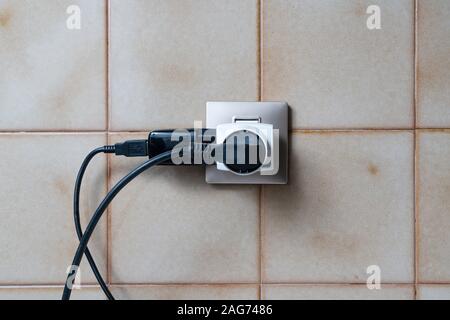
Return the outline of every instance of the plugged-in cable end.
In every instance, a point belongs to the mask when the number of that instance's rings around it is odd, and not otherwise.
[[[146,140],[128,140],[128,141],[117,143],[114,145],[114,149],[115,155],[129,157],[143,157],[148,156],[148,141]]]

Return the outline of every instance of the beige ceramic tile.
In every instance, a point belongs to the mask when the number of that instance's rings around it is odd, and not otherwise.
[[[114,286],[112,291],[117,299],[126,300],[211,300],[254,300],[259,298],[259,285],[171,285],[154,285],[152,286]]]
[[[156,283],[169,282],[174,283],[235,282],[252,282],[259,281],[259,235],[259,190],[257,186],[214,186],[206,184],[204,167],[156,167],[145,173],[122,191],[113,203],[111,209],[112,231],[112,277],[114,283]],[[116,181],[145,159],[134,160],[116,157],[112,159],[112,181]],[[139,137],[137,135],[112,135],[113,141]]]
[[[380,290],[369,290],[366,285],[265,285],[263,288],[263,299],[272,300],[409,300],[414,299],[414,285],[382,285]]]
[[[63,287],[0,287],[0,300],[60,300],[62,296]],[[92,287],[86,287],[72,291],[71,300],[104,300],[104,296],[100,288]]]
[[[76,236],[72,214],[72,202],[74,181],[83,158],[92,148],[105,144],[105,136],[101,134],[81,134],[77,135],[63,134],[0,134],[0,149],[3,150],[0,165],[0,244],[0,284],[64,284],[66,275],[66,270],[72,261],[78,241]],[[106,158],[100,155],[92,164],[86,173],[81,200],[81,213],[84,225],[105,192],[106,182]],[[101,223],[89,246],[98,262],[100,270],[105,274],[106,232],[105,224]],[[87,263],[81,266],[81,283],[88,283],[94,280]]]
[[[292,108],[292,127],[297,128],[371,128],[413,127],[413,62],[414,0],[382,0],[375,2],[381,8],[381,30],[368,30],[366,22],[370,15],[365,12],[374,2],[369,0],[358,1],[322,0],[272,0],[263,2],[263,57],[263,100],[286,100]]]
[[[290,185],[264,187],[264,243],[263,248],[265,277],[264,282],[329,282],[365,283],[368,276],[366,272],[368,266],[377,265],[381,268],[381,281],[386,283],[413,282],[413,238],[414,224],[413,201],[413,136],[410,132],[339,132],[294,134],[291,143],[290,172]]]
[[[258,100],[258,63],[257,0],[169,0],[163,1],[111,0],[111,88],[112,102],[111,123],[113,129],[143,129],[166,127],[180,127],[193,126],[194,120],[205,119],[206,100]]]
[[[419,251],[419,278],[421,282],[434,281],[450,281],[450,272],[449,268],[450,262],[450,202],[449,198],[450,192],[450,131],[445,132],[421,132],[418,137],[418,184],[419,233],[418,237],[419,241],[418,247]]]
[[[421,127],[450,127],[450,32],[450,2],[446,0],[427,0],[418,2],[418,77],[417,81],[418,93],[418,125]]]
[[[418,288],[417,299],[424,300],[450,300],[450,285],[419,285]]]
[[[105,128],[105,104],[106,88],[105,15],[105,0],[51,0],[29,1],[0,0],[0,94],[0,130],[101,129]],[[81,10],[81,30],[69,30],[66,26],[66,21],[70,16],[65,12],[70,5],[77,5]]]

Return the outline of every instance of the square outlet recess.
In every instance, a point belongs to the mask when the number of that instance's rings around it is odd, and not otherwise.
[[[230,172],[218,170],[216,166],[206,166],[206,182],[213,184],[286,184],[288,180],[288,105],[284,102],[207,102],[206,113],[206,128],[212,129],[216,129],[218,125],[233,123],[237,119],[258,119],[261,123],[272,124],[274,129],[279,129],[279,171],[274,175],[262,175],[258,173],[243,176]]]

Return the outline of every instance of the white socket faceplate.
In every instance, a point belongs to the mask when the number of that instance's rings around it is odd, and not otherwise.
[[[218,140],[226,138],[233,130],[246,129],[252,131],[257,129],[259,133],[267,132],[263,135],[268,147],[272,162],[268,164],[269,170],[262,170],[249,175],[240,175],[226,170],[225,166],[219,163],[217,166],[206,166],[206,182],[213,184],[286,184],[288,180],[288,105],[283,102],[208,102],[206,114],[206,128],[215,129]],[[270,136],[270,130],[260,130],[263,128],[268,129],[273,127],[274,136]],[[278,143],[274,145],[273,139],[277,139]],[[275,173],[273,170],[274,166],[278,168]],[[270,165],[272,168],[272,173],[270,170]]]

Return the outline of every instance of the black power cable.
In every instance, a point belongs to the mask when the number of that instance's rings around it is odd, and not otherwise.
[[[81,239],[73,260],[72,265],[71,272],[68,274],[63,293],[62,300],[69,300],[71,295],[72,288],[77,270],[83,257],[86,253],[88,243],[97,224],[108,206],[118,193],[130,182],[135,178],[148,169],[171,159],[172,151],[166,151],[146,161],[123,178],[111,189],[95,211]],[[133,151],[132,156],[139,156],[143,154],[135,154],[135,148],[133,147],[139,144],[132,143],[126,149]],[[117,150],[113,151],[118,154]]]
[[[104,153],[115,153],[115,146],[105,146],[96,149],[92,151],[87,155],[82,164],[78,173],[76,180],[74,193],[73,206],[73,211],[75,226],[77,235],[80,242],[83,236],[80,218],[80,212],[79,208],[80,198],[80,193],[82,182],[83,177],[88,166],[90,162],[97,154]],[[109,300],[115,300],[112,294],[109,290],[107,285],[103,279],[90,252],[88,248],[86,248],[85,255],[94,274],[100,286],[105,294]]]
[[[74,211],[73,212],[76,232],[79,240],[81,241],[83,234],[81,224],[79,205],[80,201],[80,194],[83,176],[90,162],[97,154],[104,153],[114,153],[117,155],[122,155],[127,157],[148,156],[148,144],[147,140],[130,140],[122,143],[118,143],[114,145],[109,145],[97,148],[89,153],[84,160],[77,175],[74,192],[73,207]],[[102,277],[88,248],[86,248],[85,254],[91,268],[101,288],[109,300],[115,300],[106,283]]]

